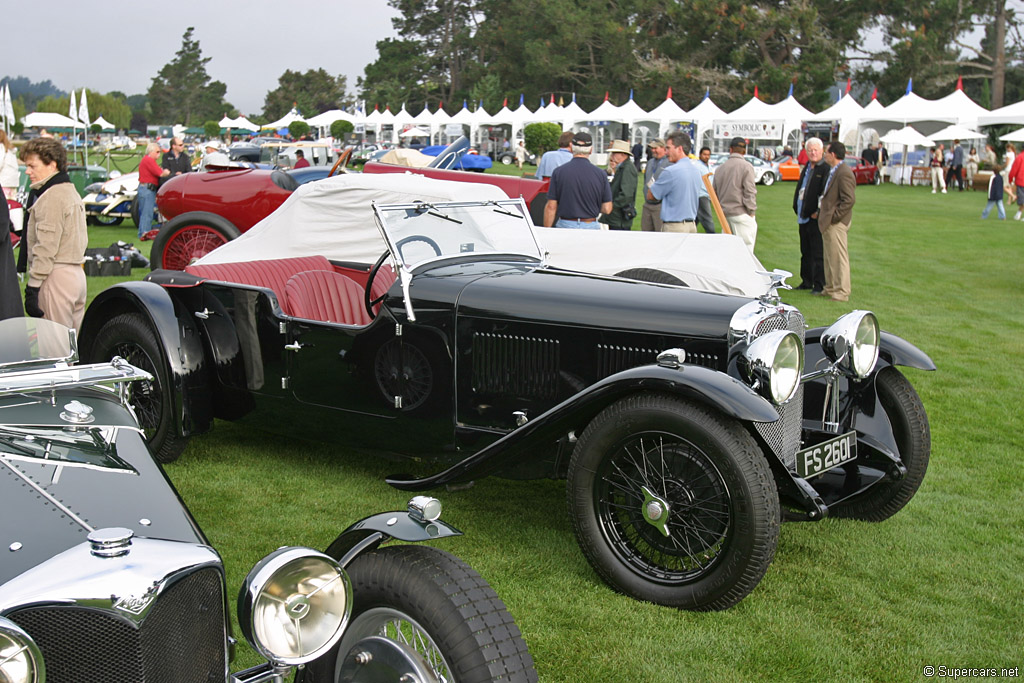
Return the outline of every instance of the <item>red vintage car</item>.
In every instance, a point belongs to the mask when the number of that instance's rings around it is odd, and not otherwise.
[[[310,167],[296,170],[232,169],[187,174],[171,179],[159,189],[156,206],[167,220],[155,238],[151,254],[152,269],[183,270],[189,264],[249,229],[279,207],[300,185],[327,177],[331,169],[324,167]],[[438,179],[491,184],[499,187],[511,198],[524,197],[530,209],[535,224],[541,225],[549,182],[527,178],[434,168],[413,168],[370,162],[364,168],[365,173],[395,173],[414,172]],[[437,157],[443,163],[446,151]]]
[[[874,164],[870,163],[860,157],[852,156],[847,155],[843,162],[852,168],[858,185],[863,184],[881,185],[882,180],[878,167]]]

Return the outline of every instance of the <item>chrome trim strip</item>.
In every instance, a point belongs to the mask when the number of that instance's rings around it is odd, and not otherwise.
[[[6,459],[0,458],[0,464],[6,467],[40,495],[88,532],[95,531],[93,527],[79,517],[66,506],[10,463]]]

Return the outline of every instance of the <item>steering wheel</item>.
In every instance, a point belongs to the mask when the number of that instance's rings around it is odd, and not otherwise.
[[[440,256],[442,255],[442,251],[438,244],[432,239],[424,235],[411,235],[399,240],[396,244],[396,248],[404,261],[404,254],[401,249],[407,244],[411,242],[424,242],[435,251],[435,255]]]
[[[351,156],[354,148],[350,146],[351,147],[346,148],[329,172],[328,177],[332,177],[340,168],[342,173],[345,173],[345,167]]]
[[[387,294],[386,292],[375,298],[371,298],[372,285],[375,278],[391,254],[390,250],[385,250],[375,263],[369,272],[366,283],[364,294],[364,302],[366,310],[371,320],[376,317],[375,307],[383,301]]]

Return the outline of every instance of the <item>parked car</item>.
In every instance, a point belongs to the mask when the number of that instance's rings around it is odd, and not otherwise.
[[[157,208],[166,219],[156,237],[151,252],[152,268],[182,269],[188,264],[243,233],[282,204],[298,186],[328,177],[330,167],[312,166],[295,170],[233,169],[184,174],[169,180],[160,187],[157,196]]]
[[[779,179],[776,167],[771,163],[752,155],[745,154],[743,158],[753,166],[755,174],[755,183],[769,186]],[[726,153],[716,153],[711,155],[709,162],[709,167],[714,171],[715,167],[725,162],[730,155]]]
[[[180,272],[160,271],[102,292],[87,310],[82,330],[83,353],[94,361],[125,353],[157,379],[138,400],[150,448],[163,461],[179,456],[187,439],[211,428],[215,418],[249,421],[259,428],[421,456],[432,476],[394,476],[388,481],[401,489],[424,490],[490,476],[566,478],[569,513],[579,545],[598,575],[614,589],[645,601],[696,610],[727,609],[752,591],[767,571],[779,539],[781,517],[812,521],[831,515],[878,521],[895,514],[913,497],[925,474],[931,448],[927,415],[911,384],[895,366],[935,369],[929,357],[907,341],[882,331],[869,311],[845,313],[828,327],[806,330],[803,315],[777,295],[789,273],[762,274],[752,254],[738,262],[722,249],[743,244],[734,236],[585,232],[535,229],[523,200],[497,199],[496,189],[474,188],[471,202],[458,193],[468,185],[447,182],[456,201],[442,202],[426,179],[402,175],[408,200],[386,205],[363,184],[381,181],[365,174],[338,177],[298,189],[289,203],[250,232]],[[756,295],[734,294],[659,269],[631,268],[630,244],[642,244],[645,252],[702,250],[708,280],[724,280],[747,262],[753,272],[737,274],[764,285]],[[578,267],[574,270],[556,267],[555,240],[568,231]],[[599,274],[598,261],[624,271]]]
[[[488,157],[480,154],[476,150],[468,149],[465,154],[461,155],[450,168],[457,170],[467,170],[481,173],[493,166],[492,160]],[[436,157],[441,154],[447,149],[448,145],[434,145],[424,147],[420,150],[423,154]]]
[[[362,680],[410,681],[466,680],[470,672],[485,671],[480,681],[537,681],[531,657],[510,614],[486,581],[457,557],[435,548],[390,543],[415,543],[462,533],[439,519],[439,501],[418,495],[406,510],[369,516],[342,532],[324,553],[304,547],[281,547],[257,562],[244,580],[236,608],[242,633],[266,663],[229,675],[234,650],[224,564],[143,442],[129,399],[139,408],[151,375],[121,358],[77,366],[74,333],[45,319],[21,318],[0,321],[0,481],[0,533],[5,551],[0,570],[0,680],[13,683],[158,682],[276,683],[299,666],[298,680],[317,683]]]
[[[154,241],[151,254],[151,267],[179,270],[218,247],[244,233],[279,207],[297,187],[328,177],[329,168],[321,166],[288,171],[259,169],[221,170],[198,174],[188,174],[169,180],[161,186],[157,196],[157,208],[166,219]],[[367,163],[363,171],[370,174],[411,172],[439,179],[494,185],[501,188],[509,198],[524,196],[536,223],[541,224],[549,181],[509,176],[471,173],[434,167],[419,169],[379,163]],[[434,158],[439,162],[454,163],[460,156],[445,152]]]
[[[111,226],[118,225],[126,218],[130,218],[137,223],[138,207],[136,201],[138,182],[138,172],[123,174],[117,171],[112,171],[112,179],[91,184],[85,188],[86,193],[83,198],[88,222],[99,225]]]
[[[862,157],[851,156],[847,155],[842,162],[850,167],[853,172],[858,185],[865,184],[880,185],[882,181],[881,175],[877,166],[864,160]]]
[[[792,157],[786,156],[778,163],[777,168],[779,175],[779,180],[784,181],[798,181],[801,173],[802,166]]]

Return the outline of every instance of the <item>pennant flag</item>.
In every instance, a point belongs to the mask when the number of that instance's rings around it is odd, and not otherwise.
[[[962,76],[958,76],[958,79],[956,89],[962,91],[963,89]]]
[[[708,86],[706,89],[705,95],[703,99],[709,99],[710,95],[709,88]]]
[[[77,117],[87,129],[90,124],[90,120],[88,107],[86,90],[83,88]]]
[[[555,104],[555,100],[553,92],[551,94],[550,100],[550,104]]]
[[[844,94],[849,94],[851,90],[851,78],[848,78]]]
[[[668,100],[672,99],[672,89],[670,85],[667,90],[666,100]]]
[[[464,99],[463,104],[463,109],[466,109],[467,107],[467,101],[468,100]]]
[[[438,110],[436,111],[441,111],[443,108],[443,101],[440,101],[439,103]]]
[[[604,101],[608,101],[609,99],[609,91],[606,91],[604,98]]]
[[[792,97],[793,95],[793,85],[792,82],[789,86],[788,94],[787,97]]]
[[[631,88],[630,91],[629,98],[631,101],[634,97],[634,90]]]
[[[877,85],[873,90],[871,98],[872,100],[876,100],[877,98]]]
[[[69,117],[77,122],[78,117],[78,113],[75,92],[76,91],[72,90],[70,96]]]
[[[5,84],[3,96],[4,100],[3,104],[4,110],[4,115],[6,118],[9,125],[13,126],[15,122],[15,117],[13,107],[13,103],[10,91],[9,84]]]
[[[905,94],[911,94],[912,92],[912,78],[909,78]]]
[[[576,101],[576,95],[575,91],[572,95],[572,102],[575,103]]]
[[[564,107],[564,97],[562,96],[559,97],[558,106],[560,107]]]
[[[373,110],[378,111],[379,109],[379,103],[375,103],[375,109]]]
[[[543,96],[541,96],[539,102],[539,109],[543,109],[545,105],[545,102]]]
[[[520,98],[519,105],[520,107],[524,106],[524,94],[521,93]]]
[[[508,98],[506,97],[503,102],[503,107],[507,107]]]
[[[759,98],[758,86],[756,85],[755,84],[754,94],[754,98]]]

